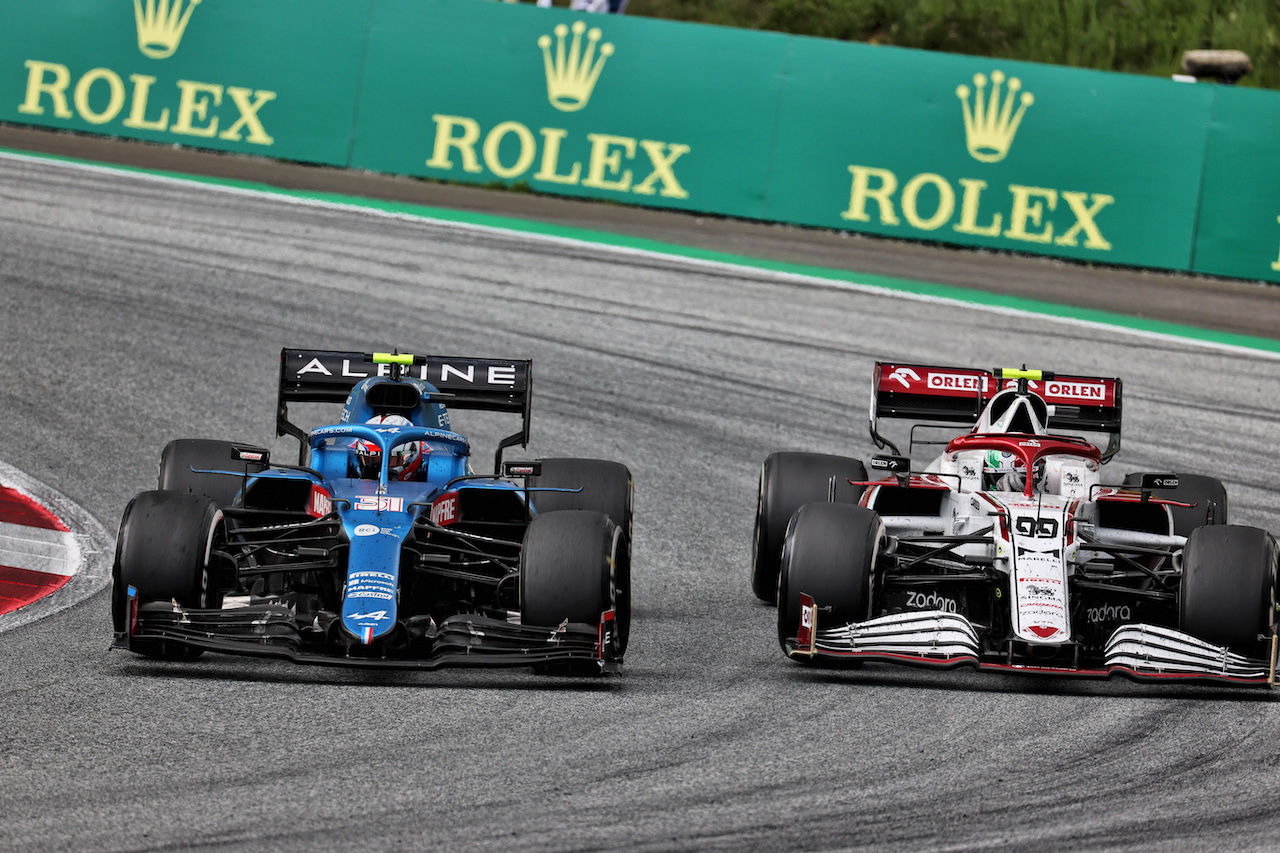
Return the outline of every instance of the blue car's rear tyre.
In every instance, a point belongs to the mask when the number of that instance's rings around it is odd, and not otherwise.
[[[1261,658],[1268,653],[1267,643],[1259,637],[1269,637],[1276,616],[1277,542],[1269,533],[1261,529],[1235,525],[1209,525],[1193,530],[1183,554],[1179,604],[1179,629],[1197,638],[1250,657]]]
[[[778,639],[785,653],[787,641],[796,639],[800,626],[802,594],[810,595],[818,609],[818,627],[832,627],[868,620],[871,608],[871,589],[883,528],[880,518],[874,511],[855,505],[828,503],[809,503],[796,511],[786,532],[782,552],[779,578]],[[809,663],[813,659],[797,657],[799,663]]]
[[[615,652],[621,656],[621,640],[616,629],[616,566],[623,533],[606,514],[585,510],[566,510],[537,515],[529,525],[524,538],[520,563],[521,624],[554,627],[565,621],[598,626],[604,611],[615,609]],[[593,674],[599,671],[597,665],[572,667],[574,674]]]
[[[857,504],[864,490],[863,486],[851,484],[868,480],[866,468],[860,460],[838,456],[803,452],[779,452],[770,455],[762,465],[753,537],[751,576],[752,590],[758,598],[772,604],[778,601],[778,581],[784,535],[793,514],[804,504],[827,501],[833,478],[835,482],[835,503]]]
[[[162,453],[157,486],[159,490],[185,492],[209,497],[220,507],[231,506],[243,486],[243,478],[224,473],[218,474],[200,472],[217,471],[254,474],[268,467],[261,462],[241,459],[236,449],[238,445],[225,441],[201,439],[179,439],[168,442]]]
[[[113,626],[118,634],[125,632],[129,618],[127,588],[136,588],[138,602],[175,601],[180,605],[193,608],[216,608],[222,604],[222,588],[211,554],[224,532],[222,513],[214,501],[205,496],[171,491],[149,491],[138,494],[126,507],[119,530],[113,573],[112,606]],[[180,660],[194,659],[200,651],[159,642],[134,641],[131,647],[136,652],[151,657]]]

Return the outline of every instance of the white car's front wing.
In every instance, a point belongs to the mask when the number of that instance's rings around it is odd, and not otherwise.
[[[819,630],[816,639],[816,652],[881,654],[916,656],[944,661],[968,658],[976,660],[980,647],[978,637],[971,623],[963,616],[942,611],[921,611],[900,613],[834,628]]]
[[[1121,667],[1145,674],[1165,676],[1176,676],[1180,674],[1208,674],[1249,679],[1267,679],[1272,676],[1272,664],[1267,661],[1251,659],[1169,628],[1143,624],[1121,626],[1112,634],[1105,647],[1105,662],[1108,667]]]
[[[824,658],[874,660],[940,668],[969,664],[983,669],[1100,677],[1119,675],[1140,680],[1193,680],[1258,685],[1274,684],[1276,659],[1274,649],[1270,661],[1248,658],[1170,628],[1144,624],[1125,625],[1115,630],[1105,646],[1102,666],[1094,668],[1025,665],[980,659],[981,645],[976,629],[963,615],[941,611],[920,611],[900,613],[833,627],[814,625],[811,646],[803,635],[798,642],[788,642],[788,654],[794,658]]]

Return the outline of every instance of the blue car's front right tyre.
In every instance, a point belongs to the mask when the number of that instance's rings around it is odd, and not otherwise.
[[[524,537],[520,563],[521,624],[554,628],[564,622],[599,625],[604,611],[619,610],[619,596],[628,593],[619,585],[616,573],[621,564],[620,553],[624,538],[621,530],[606,514],[585,510],[564,510],[537,515],[530,524]],[[581,667],[581,674],[596,673],[599,669],[593,664]],[[615,635],[615,652],[621,657],[621,638]],[[571,668],[571,672],[578,674],[578,668]]]

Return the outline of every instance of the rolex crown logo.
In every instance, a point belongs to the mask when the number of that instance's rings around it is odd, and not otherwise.
[[[202,0],[172,0],[134,0],[135,14],[139,48],[142,53],[150,58],[161,59],[169,57],[176,51],[193,11]]]
[[[989,99],[985,98],[986,77],[980,73],[974,75],[975,90],[972,107],[969,100],[970,88],[962,83],[955,91],[962,103],[965,127],[967,149],[974,158],[982,162],[998,162],[1006,156],[1027,108],[1034,103],[1034,96],[1028,92],[1023,92],[1019,99],[1017,95],[1022,86],[1019,78],[1009,78],[1004,103],[1000,103],[1001,87],[1005,80],[1004,73],[998,70],[992,72],[990,80],[992,85]],[[1014,108],[1015,99],[1019,101],[1016,112]]]
[[[596,56],[596,47],[601,37],[601,30],[593,27],[587,34],[587,42],[584,49],[582,36],[587,27],[583,21],[576,21],[572,26],[573,39],[567,49],[565,43],[570,27],[560,24],[555,27],[556,45],[554,57],[551,50],[552,38],[547,34],[537,40],[543,54],[549,102],[557,109],[567,112],[577,111],[586,106],[606,61],[614,53],[614,46],[607,42],[598,46],[600,55]]]

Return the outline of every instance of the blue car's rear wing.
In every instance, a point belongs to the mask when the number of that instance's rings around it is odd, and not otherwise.
[[[352,388],[363,379],[379,376],[390,378],[409,377],[431,383],[439,392],[431,395],[431,400],[452,408],[518,413],[522,419],[521,431],[502,439],[497,449],[497,470],[501,469],[502,449],[517,444],[527,447],[529,436],[532,372],[532,360],[426,356],[392,353],[364,353],[283,348],[281,352],[276,435],[293,435],[305,446],[307,433],[288,420],[288,402],[345,402]]]

